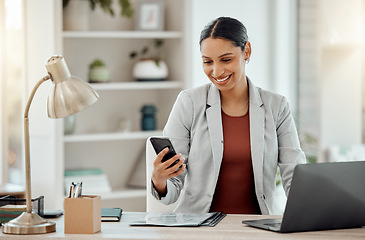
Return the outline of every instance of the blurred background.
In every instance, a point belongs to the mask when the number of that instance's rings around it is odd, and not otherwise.
[[[121,207],[127,211],[145,211],[146,198],[145,159],[145,142],[149,136],[162,134],[162,130],[177,95],[181,90],[210,82],[202,72],[199,44],[200,31],[210,21],[220,16],[229,16],[241,20],[247,28],[249,39],[252,45],[252,57],[246,68],[247,74],[257,86],[279,93],[287,97],[296,122],[302,147],[306,154],[308,162],[345,161],[365,159],[364,140],[364,43],[365,9],[365,0],[198,0],[124,0],[120,1],[86,0],[0,0],[0,154],[0,183],[21,191],[24,187],[23,112],[30,93],[36,82],[46,75],[45,62],[51,55],[63,55],[72,74],[90,83],[100,96],[98,103],[85,111],[68,118],[55,120],[47,118],[46,101],[50,83],[45,83],[39,88],[30,110],[31,161],[32,171],[32,197],[44,195],[46,208],[63,208],[63,198],[68,195],[69,182],[81,179],[85,182],[85,192],[92,194],[101,194],[103,207]]]

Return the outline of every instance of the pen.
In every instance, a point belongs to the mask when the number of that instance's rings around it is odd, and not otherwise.
[[[82,196],[82,182],[79,182],[75,184],[73,182],[74,186],[74,190],[72,195],[70,196],[73,198],[77,198]]]
[[[74,182],[72,182],[70,187],[69,198],[73,198],[74,196],[75,186]]]
[[[82,195],[82,182],[79,182],[78,185],[78,191],[76,193],[76,197],[81,197]]]

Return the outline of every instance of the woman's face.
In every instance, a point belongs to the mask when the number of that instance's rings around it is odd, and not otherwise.
[[[203,66],[203,70],[212,83],[221,91],[225,91],[246,86],[245,69],[245,60],[250,57],[251,49],[250,43],[246,42],[245,50],[243,52],[240,47],[234,46],[232,42],[223,38],[208,38],[203,40],[201,44],[201,50]]]

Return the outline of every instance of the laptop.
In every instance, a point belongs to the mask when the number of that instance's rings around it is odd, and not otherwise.
[[[337,229],[354,228],[365,226],[365,161],[357,161],[355,162],[339,162],[308,164],[301,164],[296,166],[294,170],[292,181],[283,217],[279,219],[267,219],[247,221],[242,222],[250,226],[283,233],[309,231]]]

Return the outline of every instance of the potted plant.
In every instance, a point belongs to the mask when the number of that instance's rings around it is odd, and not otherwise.
[[[159,39],[155,39],[150,45],[145,46],[139,51],[132,51],[130,54],[130,58],[133,59],[138,58],[134,65],[133,70],[133,77],[138,81],[161,81],[166,80],[168,74],[168,70],[167,65],[161,56],[159,49],[163,46],[163,41]],[[155,54],[150,54],[151,48],[155,48]]]
[[[106,67],[105,63],[101,60],[99,59],[95,59],[89,66],[89,82],[92,83],[103,83],[110,82],[110,76],[109,71]]]
[[[63,0],[63,7],[64,9],[63,14],[64,14],[63,18],[64,30],[88,30],[88,14],[90,9],[93,10],[97,7],[101,8],[104,12],[112,16],[116,16],[112,6],[113,4],[113,0]],[[119,5],[121,8],[120,15],[126,17],[130,18],[134,15],[134,10],[132,7],[130,0],[118,0]]]

